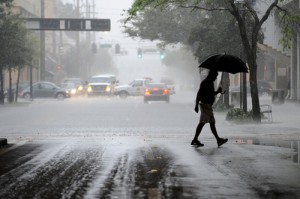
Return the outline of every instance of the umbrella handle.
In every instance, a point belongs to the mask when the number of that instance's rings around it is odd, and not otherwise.
[[[223,73],[222,71],[221,79],[219,83],[218,88],[221,87],[222,88],[223,83],[222,85],[223,81]]]

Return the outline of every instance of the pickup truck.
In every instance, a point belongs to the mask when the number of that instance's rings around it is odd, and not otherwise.
[[[149,79],[134,79],[130,84],[126,85],[120,85],[115,87],[114,94],[119,96],[121,98],[125,98],[128,96],[141,96],[144,94],[144,90],[145,86],[146,85],[151,82]]]
[[[88,96],[104,95],[109,96],[114,94],[114,89],[118,82],[118,80],[116,80],[116,76],[114,75],[95,75],[97,76],[92,76],[89,83],[88,82],[87,92]]]

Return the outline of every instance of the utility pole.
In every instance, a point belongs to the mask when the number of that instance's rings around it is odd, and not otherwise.
[[[95,0],[93,0],[93,19],[97,18],[96,17],[95,8]],[[93,44],[96,40],[96,34],[97,33],[93,32]]]
[[[40,54],[41,52],[40,59],[40,80],[45,80],[45,31],[41,30],[40,33]],[[41,16],[39,17],[44,18],[45,18],[45,0],[41,0]]]
[[[91,11],[90,7],[89,0],[86,0],[86,18],[88,18],[89,20]],[[88,44],[91,44],[91,35],[90,31],[87,31],[86,33],[87,35],[87,39],[86,37]]]
[[[81,74],[81,67],[80,56],[79,58],[80,54],[80,46],[79,48],[80,38],[79,31],[77,31],[76,34],[76,64],[77,62],[76,71],[77,75]],[[77,18],[80,18],[80,13],[79,0],[77,0],[77,7],[76,7],[77,9],[76,10]]]
[[[86,64],[86,68],[84,69],[86,69],[84,75],[85,73],[85,79],[88,79],[90,75],[90,66],[93,62],[94,59],[91,60],[93,61],[88,61],[91,63]],[[89,1],[90,0],[86,0],[86,18],[88,18],[89,20],[91,12]],[[88,46],[92,47],[91,42],[91,35],[90,31],[87,31],[86,34],[86,39]]]

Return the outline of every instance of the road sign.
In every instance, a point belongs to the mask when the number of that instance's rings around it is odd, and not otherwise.
[[[112,48],[112,44],[100,44],[100,48]]]
[[[110,19],[87,19],[65,18],[26,18],[25,21],[26,28],[33,30],[50,30],[55,31],[53,30],[60,31],[110,31],[111,27],[111,24]]]

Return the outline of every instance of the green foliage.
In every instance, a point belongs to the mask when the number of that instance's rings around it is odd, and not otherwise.
[[[289,49],[291,48],[291,44],[292,38],[293,30],[297,31],[297,27],[299,22],[300,22],[300,17],[299,13],[296,13],[288,12],[288,14],[286,13],[282,13],[277,17],[279,17],[281,22],[280,24],[282,36],[279,42],[283,45],[284,49]]]
[[[9,67],[9,69],[19,69],[23,67],[27,64],[32,62],[34,54],[33,45],[31,45],[27,37],[28,32],[23,25],[22,21],[17,16],[12,14],[10,9],[12,5],[13,0],[0,0],[0,44],[1,48],[0,49],[0,103],[4,103],[3,92],[3,82],[4,84],[3,75],[3,71]]]
[[[239,33],[238,28],[233,17],[226,12],[209,12],[197,10],[193,11],[189,9],[171,6],[165,6],[163,10],[157,9],[153,4],[139,11],[136,16],[132,16],[131,20],[126,22],[124,32],[133,37],[138,37],[144,39],[161,41],[164,45],[181,43],[189,47],[193,54],[201,60],[209,54],[226,52],[227,53],[239,55],[242,50],[242,45]]]
[[[18,18],[14,17],[7,17],[0,25],[0,41],[1,45],[0,54],[1,59],[0,60],[0,65],[4,66],[4,67],[9,65],[13,67],[22,65],[27,64],[28,60],[32,58],[30,53],[31,49],[34,46],[26,45],[28,44],[27,35],[27,31],[20,20]]]
[[[244,123],[253,122],[253,113],[252,111],[246,112],[245,113],[242,109],[238,108],[234,108],[230,110],[229,110],[226,116],[226,120],[228,121],[240,123]]]
[[[9,11],[10,11],[9,9],[12,5],[13,0],[0,0],[0,20],[6,17]]]
[[[238,108],[232,108],[227,112],[226,119],[228,121],[238,123],[249,123],[254,122],[253,117],[253,111],[251,110],[247,112],[244,112],[242,109]],[[260,117],[266,119],[265,115],[262,112]]]

